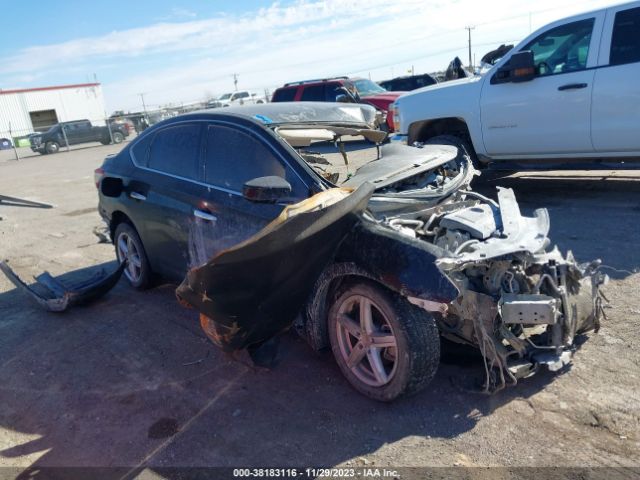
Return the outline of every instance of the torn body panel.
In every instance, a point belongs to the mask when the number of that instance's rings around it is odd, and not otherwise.
[[[98,273],[88,280],[70,285],[66,285],[45,272],[36,278],[37,285],[28,285],[19,278],[6,262],[0,260],[0,269],[14,285],[24,291],[44,309],[53,312],[61,312],[74,305],[80,305],[89,303],[103,296],[115,286],[119,280],[128,263],[124,262],[113,272],[107,275],[104,270]]]
[[[210,339],[226,351],[234,351],[261,344],[280,332],[290,327],[322,271],[332,259],[339,244],[358,221],[373,191],[373,186],[365,184],[352,193],[350,189],[333,189],[322,192],[304,201],[286,208],[279,217],[254,236],[234,247],[220,253],[204,265],[191,270],[176,292],[181,301],[197,309],[206,318],[200,318]]]

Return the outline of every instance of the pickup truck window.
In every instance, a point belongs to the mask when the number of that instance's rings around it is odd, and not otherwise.
[[[610,57],[610,65],[620,65],[629,63],[640,62],[640,8],[634,8],[617,12],[615,17],[612,38]]]
[[[305,86],[301,97],[301,101],[325,101],[324,85],[317,85],[313,86]]]
[[[284,102],[293,101],[297,90],[294,86],[290,88],[283,88],[279,89],[275,92],[272,102]]]
[[[540,76],[578,71],[586,69],[590,42],[595,19],[591,18],[562,25],[544,32],[520,50],[523,51],[532,50],[537,73]]]

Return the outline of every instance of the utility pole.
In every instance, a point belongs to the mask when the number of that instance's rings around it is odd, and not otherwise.
[[[146,106],[144,101],[144,97],[145,93],[140,93],[138,94],[141,98],[142,103],[143,107],[143,110],[146,116],[147,111],[146,110]]]
[[[469,68],[473,71],[472,53],[471,48],[472,50],[471,35],[471,30],[475,29],[475,26],[467,26],[464,28],[468,30],[468,46],[469,64]]]
[[[239,74],[235,73],[233,75],[234,86],[234,90],[237,91],[237,87],[238,79]]]

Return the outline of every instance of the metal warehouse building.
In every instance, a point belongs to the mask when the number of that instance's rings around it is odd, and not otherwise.
[[[36,88],[8,90],[0,90],[0,136],[11,129],[13,136],[26,135],[35,131],[42,131],[59,122],[83,119],[89,119],[95,124],[105,124],[105,108],[102,88],[99,83],[87,83]]]

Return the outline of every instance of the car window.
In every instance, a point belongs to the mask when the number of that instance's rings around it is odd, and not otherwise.
[[[275,91],[272,101],[275,102],[284,102],[293,101],[295,97],[296,91],[296,87],[290,88],[282,88]]]
[[[324,85],[314,85],[310,86],[305,86],[301,97],[301,101],[325,101]]]
[[[577,71],[586,69],[590,42],[595,19],[591,18],[556,27],[543,33],[520,50],[522,51],[531,50],[533,53],[537,74],[541,76]]]
[[[130,150],[133,160],[136,165],[146,167],[148,164],[148,157],[149,149],[151,142],[153,138],[153,134],[148,134],[141,137],[142,138],[138,137],[133,143]]]
[[[149,154],[148,167],[152,169],[190,179],[199,179],[198,169],[200,146],[200,134],[201,128],[199,124],[187,124],[168,127],[157,132],[152,140]]]
[[[342,85],[338,83],[325,83],[325,89],[326,101],[335,102],[337,97],[340,95],[346,95]]]
[[[238,98],[247,98],[249,97],[249,93],[247,92],[241,92],[238,94]]]
[[[618,65],[636,62],[640,62],[640,8],[634,8],[617,12],[615,17],[612,38],[610,57],[610,65]]]
[[[278,176],[286,179],[292,186],[292,196],[302,199],[308,196],[307,189],[291,168],[285,165],[266,144],[253,135],[232,127],[217,125],[210,125],[207,130],[205,166],[205,177],[206,183],[238,192],[242,192],[244,184],[251,179],[268,176]]]

